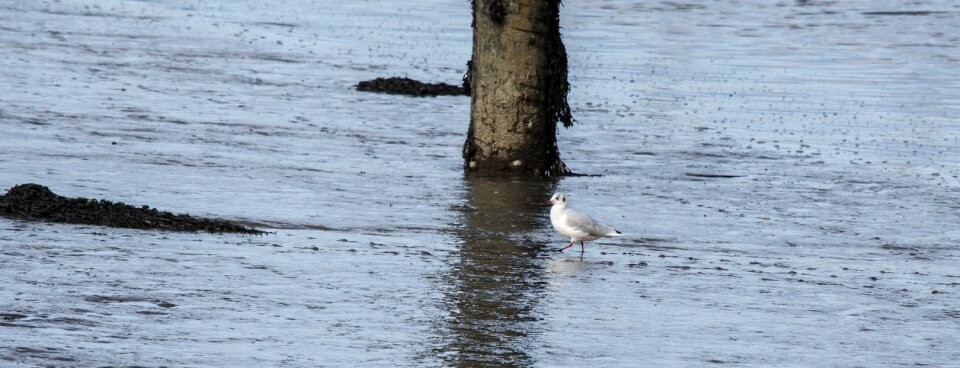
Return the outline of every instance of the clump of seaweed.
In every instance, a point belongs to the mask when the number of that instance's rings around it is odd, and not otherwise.
[[[201,218],[154,209],[145,205],[137,207],[118,202],[113,202],[101,199],[69,198],[54,194],[48,187],[37,184],[21,184],[13,187],[0,197],[0,216],[22,220],[94,225],[125,228],[191,232],[204,231],[212,233],[228,232],[260,235],[266,232],[234,223],[226,220]]]
[[[378,78],[371,80],[359,82],[356,86],[357,90],[372,92],[377,92],[408,95],[420,97],[428,96],[451,95],[468,95],[469,93],[463,86],[459,86],[442,83],[426,83],[403,77],[392,77],[390,78]]]

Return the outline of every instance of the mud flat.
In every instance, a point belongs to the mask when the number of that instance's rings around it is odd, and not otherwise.
[[[831,367],[948,366],[960,361],[960,229],[960,116],[957,1],[904,2],[900,0],[681,2],[566,0],[560,16],[570,64],[571,106],[579,124],[559,131],[560,153],[571,170],[599,175],[541,181],[463,177],[461,154],[469,119],[469,100],[462,96],[417,97],[356,91],[356,82],[389,75],[458,84],[471,50],[470,1],[441,0],[381,1],[4,1],[0,9],[0,160],[0,188],[39,182],[65,197],[100,198],[253,225],[276,235],[161,231],[0,219],[0,366],[446,367],[495,366]],[[566,241],[551,229],[545,200],[555,191],[566,191],[573,206],[622,231],[625,237],[589,242],[583,255],[556,252]]]

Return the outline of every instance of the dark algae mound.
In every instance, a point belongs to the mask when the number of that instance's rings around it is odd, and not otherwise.
[[[22,184],[13,187],[5,194],[0,197],[0,216],[16,219],[24,220],[96,225],[113,227],[175,231],[204,231],[213,233],[230,232],[249,234],[265,234],[265,232],[222,220],[198,218],[187,215],[180,215],[143,206],[137,207],[112,201],[81,198],[69,198],[57,195],[44,186],[36,184]]]
[[[468,95],[467,91],[463,86],[459,86],[442,83],[429,84],[403,77],[392,77],[390,78],[378,78],[371,80],[359,82],[356,87],[359,91],[378,92],[396,94],[401,94],[421,97],[426,96],[451,95]]]

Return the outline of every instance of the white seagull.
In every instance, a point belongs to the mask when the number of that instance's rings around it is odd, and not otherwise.
[[[599,222],[589,216],[568,208],[566,196],[563,192],[557,192],[548,200],[544,203],[553,204],[550,214],[551,223],[556,230],[561,234],[570,238],[570,243],[560,250],[561,252],[566,249],[573,246],[574,242],[579,241],[581,246],[581,252],[584,252],[584,241],[588,241],[603,237],[623,236],[621,232]]]

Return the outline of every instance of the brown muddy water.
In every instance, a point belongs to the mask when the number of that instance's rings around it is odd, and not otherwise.
[[[460,96],[418,98],[357,92],[356,82],[390,75],[458,85],[470,52],[469,1],[112,1],[0,2],[0,187],[37,182],[66,197],[104,198],[194,215],[234,219],[277,233],[265,236],[160,232],[0,220],[0,366],[849,366],[950,365],[960,361],[960,233],[957,214],[960,209],[960,5],[949,1],[767,1],[713,2],[567,1],[560,14],[571,67],[571,103],[578,125],[560,131],[560,151],[572,170],[598,175],[538,181],[464,177],[459,155],[468,121],[468,98]],[[551,231],[544,199],[557,190],[568,192],[571,204],[628,235],[589,243],[584,254],[555,252],[566,240]]]

